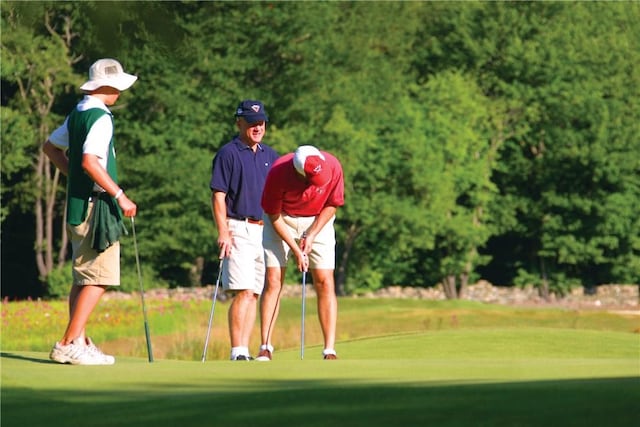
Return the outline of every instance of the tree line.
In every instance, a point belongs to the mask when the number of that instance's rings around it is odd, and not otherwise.
[[[338,211],[336,282],[340,295],[391,285],[430,286],[441,282],[449,298],[459,297],[467,284],[481,278],[500,285],[536,285],[543,294],[608,283],[639,283],[640,269],[640,3],[628,2],[5,2],[0,3],[2,15],[1,83],[2,155],[2,295],[14,297],[52,295],[52,279],[69,270],[63,213],[65,180],[39,151],[42,143],[76,103],[90,64],[100,57],[114,57],[140,79],[114,109],[121,182],[139,206],[136,229],[147,286],[196,286],[213,281],[217,255],[208,184],[212,157],[235,133],[233,110],[241,98],[261,99],[270,117],[265,141],[282,154],[308,143],[335,154],[344,166],[346,206]],[[134,276],[134,250],[124,242],[122,272]]]

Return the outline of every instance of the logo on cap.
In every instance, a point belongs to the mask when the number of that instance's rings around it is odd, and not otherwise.
[[[313,185],[317,187],[321,187],[326,185],[330,181],[332,176],[331,169],[325,167],[325,157],[316,147],[308,145],[298,147],[294,153],[293,162],[294,167],[299,174],[307,178],[308,181]]]
[[[236,117],[241,117],[245,119],[249,124],[252,124],[261,121],[268,121],[268,118],[265,109],[263,105],[260,101],[254,100],[243,100],[238,106],[236,110]]]

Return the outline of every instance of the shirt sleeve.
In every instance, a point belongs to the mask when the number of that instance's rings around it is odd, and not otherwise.
[[[274,166],[267,175],[261,199],[261,206],[266,214],[274,215],[282,212],[283,200],[282,193],[279,189],[276,176],[275,171],[279,166]]]
[[[230,176],[232,175],[233,167],[232,159],[227,154],[224,148],[217,153],[212,162],[212,174],[210,182],[210,189],[213,191],[220,191],[225,193],[229,193],[230,183]]]
[[[66,150],[69,145],[69,135],[67,125],[68,118],[66,118],[63,124],[52,132],[48,139],[53,145],[61,149]]]
[[[333,175],[335,183],[325,205],[330,206],[339,207],[344,205],[344,176],[342,168],[340,164],[336,159],[333,165]]]
[[[113,126],[111,116],[106,114],[96,120],[90,129],[83,146],[83,154],[91,154],[95,155],[101,159],[107,159],[110,142],[113,135]]]

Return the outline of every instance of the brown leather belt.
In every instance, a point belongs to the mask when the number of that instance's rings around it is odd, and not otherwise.
[[[252,224],[263,225],[264,225],[264,221],[262,220],[258,220],[251,218],[234,218],[232,217],[230,218],[236,220],[241,221],[245,221]]]

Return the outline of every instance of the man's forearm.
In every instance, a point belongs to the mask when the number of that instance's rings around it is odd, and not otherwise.
[[[321,210],[321,211],[316,217],[314,221],[307,231],[308,234],[313,234],[314,236],[318,234],[323,228],[336,214],[337,208],[333,206],[327,206]]]
[[[272,223],[273,227],[276,232],[285,243],[294,251],[299,251],[300,249],[296,243],[294,238],[289,232],[287,227],[281,214],[277,214],[273,215],[269,214],[269,217]]]
[[[214,191],[212,194],[212,214],[219,234],[228,234],[227,216],[226,209],[226,194],[220,191]]]
[[[61,149],[57,147],[47,140],[43,145],[43,151],[60,172],[64,174],[64,175],[68,175],[68,158],[65,152]]]

